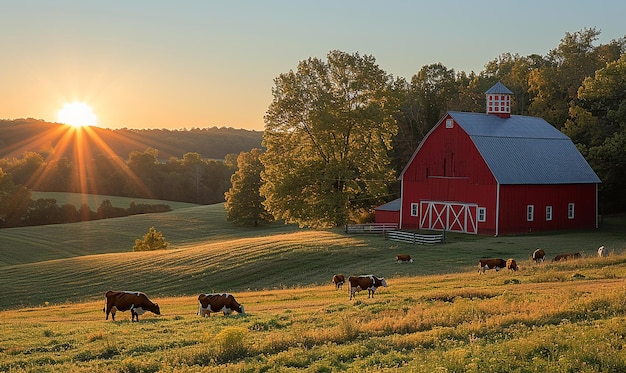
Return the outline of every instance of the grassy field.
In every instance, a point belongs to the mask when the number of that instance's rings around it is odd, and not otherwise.
[[[340,230],[304,230],[278,223],[256,228],[238,228],[226,222],[223,205],[178,207],[172,212],[72,224],[0,230],[0,330],[0,371],[111,371],[136,372],[259,371],[344,371],[567,372],[618,372],[626,370],[626,283],[626,216],[606,217],[600,230],[577,232],[495,237],[448,234],[444,245],[420,246],[389,241],[380,236],[348,235]],[[118,322],[104,321],[103,307],[104,293],[111,289],[144,291],[161,305],[162,316],[143,315],[140,323],[130,323],[130,313],[118,314]],[[231,291],[246,307],[247,315],[202,319],[196,316],[198,293]],[[363,291],[351,302],[345,289],[336,292],[329,281],[334,273],[384,275],[391,286],[380,290],[372,300]],[[152,226],[162,231],[175,250],[132,253],[132,243]],[[478,276],[476,262],[483,256],[515,258],[521,266],[520,272],[492,271]],[[583,251],[584,259],[565,263],[533,264],[528,257],[537,246],[545,249],[550,260],[558,253]],[[395,264],[394,256],[406,252],[416,260],[411,264]],[[609,258],[595,258],[595,252],[600,244],[609,248]]]
[[[377,371],[426,372],[622,372],[626,370],[626,291],[623,283],[626,273],[626,255],[614,255],[607,258],[587,258],[567,263],[530,266],[517,273],[501,271],[479,275],[474,271],[448,274],[394,278],[370,300],[363,291],[351,302],[345,289],[336,290],[330,285],[238,292],[234,294],[246,308],[246,315],[196,317],[197,303],[195,296],[153,297],[160,305],[163,315],[144,314],[138,323],[130,323],[130,313],[119,313],[117,321],[104,321],[103,299],[87,303],[48,305],[0,312],[0,371],[95,372],[178,372],[267,371],[354,372]]]

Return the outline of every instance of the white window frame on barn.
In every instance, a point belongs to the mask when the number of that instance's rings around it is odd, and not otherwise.
[[[574,219],[575,217],[575,204],[573,203],[569,203],[568,206],[568,219]]]
[[[411,216],[413,216],[415,217],[419,215],[419,203],[411,203]]]
[[[546,206],[546,221],[552,221],[552,206]]]
[[[486,222],[486,208],[484,207],[478,207],[477,210],[477,221],[480,222]]]
[[[531,222],[534,221],[534,205],[527,205],[527,221]]]

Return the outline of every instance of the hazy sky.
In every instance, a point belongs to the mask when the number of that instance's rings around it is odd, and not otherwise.
[[[65,102],[82,101],[91,106],[101,127],[156,128],[227,127],[263,130],[263,117],[272,99],[273,79],[282,73],[295,70],[299,61],[312,57],[324,58],[329,50],[372,55],[382,69],[391,74],[409,79],[423,66],[439,62],[456,71],[480,72],[486,63],[505,52],[543,55],[557,46],[566,33],[594,27],[601,31],[598,44],[626,36],[626,1],[547,0],[505,1],[472,0],[386,1],[296,0],[218,1],[177,1],[0,0],[0,119],[32,118],[54,121]]]

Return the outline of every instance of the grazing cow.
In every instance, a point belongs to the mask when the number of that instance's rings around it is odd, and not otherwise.
[[[545,255],[545,251],[543,249],[539,248],[537,248],[534,252],[533,251],[532,258],[536,263],[543,262],[544,262]]]
[[[493,269],[497,270],[498,271],[503,268],[506,268],[506,261],[502,259],[496,258],[484,258],[479,260],[479,272],[480,274],[484,274],[486,270]]]
[[[413,260],[410,255],[406,254],[399,254],[397,255],[396,256],[396,263],[407,262],[412,263],[413,261]]]
[[[373,275],[367,275],[363,276],[350,276],[348,280],[350,284],[350,300],[355,297],[355,292],[367,289],[368,291],[368,298],[373,298],[375,292],[378,287],[386,287],[388,286],[386,281],[383,277],[379,278]]]
[[[598,256],[601,257],[605,256],[606,255],[605,251],[605,247],[604,246],[600,246],[597,251]]]
[[[244,306],[239,304],[235,299],[234,296],[228,293],[212,293],[210,294],[201,294],[198,296],[199,308],[197,314],[203,317],[207,315],[210,316],[211,312],[215,313],[219,312],[223,312],[224,315],[228,315],[235,311],[244,315]]]
[[[559,261],[564,261],[581,258],[582,254],[578,252],[576,253],[560,254],[556,256],[555,257],[553,260],[554,262]]]
[[[333,276],[332,281],[335,285],[337,290],[338,289],[341,289],[343,285],[345,282],[345,276],[342,274],[337,274]]]
[[[518,269],[518,267],[515,260],[511,258],[509,258],[506,263],[506,268],[509,270],[517,271]]]
[[[156,315],[160,315],[160,309],[157,303],[153,303],[143,292],[117,291],[109,291],[105,294],[106,300],[106,315],[105,320],[108,320],[109,313],[111,314],[112,320],[115,320],[115,315],[117,311],[131,311],[131,322],[136,320],[138,323],[138,316],[148,311],[155,313]]]

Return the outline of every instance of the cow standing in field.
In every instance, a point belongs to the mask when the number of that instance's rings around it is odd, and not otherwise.
[[[367,289],[368,291],[368,298],[373,298],[375,292],[378,287],[386,287],[388,286],[386,281],[383,277],[379,278],[373,275],[366,275],[364,276],[350,276],[348,280],[350,284],[350,300],[355,297],[356,292]]]
[[[210,316],[211,312],[215,313],[219,312],[223,312],[224,315],[228,315],[235,311],[245,315],[244,306],[238,303],[234,297],[234,296],[228,293],[211,293],[209,294],[200,294],[198,297],[199,306],[197,314],[203,317],[207,315]]]
[[[537,263],[544,262],[545,255],[545,251],[543,249],[539,248],[538,248],[533,252],[532,257],[532,259]]]
[[[578,252],[576,253],[560,254],[554,257],[553,262],[564,261],[581,258],[582,257],[581,253]]]
[[[518,269],[518,267],[515,260],[511,258],[509,258],[506,263],[506,268],[509,270],[517,271]]]
[[[109,313],[111,314],[112,320],[115,320],[115,315],[117,311],[131,311],[131,322],[136,320],[138,323],[138,316],[148,311],[155,313],[156,315],[160,315],[160,309],[157,303],[153,303],[143,292],[117,291],[109,291],[105,294],[106,300],[106,315],[105,320],[108,320]]]
[[[493,269],[497,270],[498,271],[503,268],[506,268],[506,261],[502,259],[498,258],[484,258],[479,260],[479,272],[480,274],[484,274],[486,270]]]
[[[335,285],[336,289],[341,289],[343,285],[345,282],[345,276],[342,274],[337,274],[333,276],[332,281]]]
[[[407,262],[412,263],[413,261],[413,260],[410,255],[406,254],[399,254],[397,255],[396,256],[396,263]]]
[[[604,246],[600,246],[597,251],[598,256],[600,257],[604,257],[606,255],[605,248]]]

